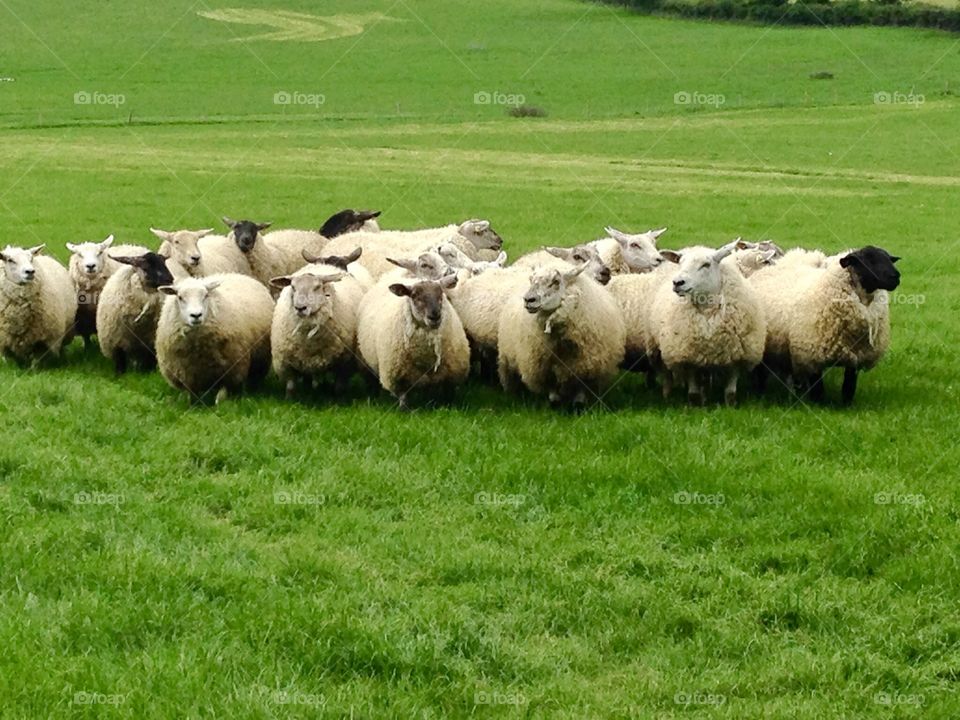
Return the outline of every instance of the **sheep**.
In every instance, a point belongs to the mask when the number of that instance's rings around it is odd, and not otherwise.
[[[102,354],[113,362],[116,375],[124,374],[131,358],[143,369],[152,369],[156,364],[155,340],[158,321],[164,298],[158,291],[159,287],[173,283],[174,279],[163,257],[152,252],[141,255],[126,257],[113,255],[110,259],[118,264],[119,269],[111,275],[103,289],[97,309],[96,326]]]
[[[519,381],[535,394],[547,394],[551,404],[558,406],[571,403],[575,410],[585,409],[589,394],[599,399],[612,380],[623,358],[625,342],[625,330],[620,311],[611,295],[587,275],[585,263],[571,269],[539,268],[531,274],[528,288],[522,298],[511,298],[503,308],[498,327],[499,369],[500,383],[507,392],[516,389]]]
[[[369,232],[379,232],[380,228],[376,220],[380,215],[382,211],[371,211],[346,209],[336,213],[326,220],[319,230],[320,234],[329,239],[348,233],[363,230]]]
[[[521,256],[511,266],[517,269],[534,269],[540,267],[555,268],[561,270],[568,270],[571,265],[585,264],[589,271],[588,275],[601,285],[609,284],[612,274],[610,269],[603,261],[597,248],[589,244],[581,244],[571,248],[549,247]]]
[[[818,402],[824,399],[823,372],[830,367],[844,367],[844,377],[841,394],[844,405],[852,403],[856,391],[858,371],[872,369],[884,355],[890,344],[889,292],[897,289],[901,276],[894,264],[900,259],[877,247],[867,246],[860,249],[829,257],[825,268],[811,267],[796,272],[792,279],[792,311],[786,319],[788,326],[786,331],[792,374],[809,386],[811,398]]]
[[[195,277],[205,277],[216,274],[231,273],[251,274],[251,268],[245,259],[225,236],[212,235],[214,229],[167,231],[150,227],[150,231],[162,241],[157,253],[168,258],[168,266],[176,278]]]
[[[272,225],[268,222],[260,223],[247,220],[235,221],[223,216],[223,221],[231,230],[227,237],[235,243],[246,259],[251,269],[252,276],[268,287],[272,278],[290,275],[305,265],[303,253],[319,254],[329,241],[318,232],[298,230],[279,230],[265,234],[261,234]]]
[[[75,322],[75,332],[83,338],[85,349],[89,347],[91,338],[96,332],[96,317],[99,297],[108,279],[121,266],[108,256],[107,251],[112,249],[114,253],[123,256],[142,255],[149,251],[146,247],[133,245],[120,245],[112,247],[115,236],[111,235],[101,242],[67,243],[66,247],[71,253],[68,270],[77,292],[78,307]]]
[[[721,372],[725,377],[724,401],[731,406],[736,404],[738,378],[741,371],[751,371],[762,359],[766,334],[766,319],[759,295],[741,273],[733,257],[725,261],[735,249],[735,243],[730,243],[717,250],[704,247],[687,248],[678,255],[679,265],[670,282],[661,285],[654,298],[650,319],[660,360],[665,368],[664,396],[669,394],[673,379],[678,378],[686,384],[690,404],[705,404],[704,380],[712,372]]]
[[[606,227],[605,230],[609,237],[588,243],[598,251],[601,259],[614,275],[649,271],[662,262],[656,246],[657,240],[666,232],[668,228],[653,229],[637,234],[629,234],[612,227]]]
[[[73,337],[73,328],[77,311],[76,292],[68,271],[55,259],[40,255],[44,244],[27,249],[8,245],[0,254],[4,267],[0,286],[0,353],[22,365],[38,366],[47,355],[59,355]]]
[[[365,291],[370,289],[374,284],[373,278],[366,269],[358,261],[362,254],[362,248],[357,248],[346,256],[338,256],[328,255],[324,256],[314,255],[305,250],[301,254],[306,263],[313,264],[330,265],[347,272],[357,280]]]
[[[491,260],[496,258],[502,246],[502,239],[491,227],[489,221],[471,220],[460,224],[415,231],[389,231],[348,233],[331,240],[324,250],[327,254],[342,255],[357,247],[361,247],[363,251],[362,263],[376,280],[392,269],[387,258],[392,257],[410,256],[427,251],[435,251],[440,244],[451,243],[473,260]]]
[[[293,396],[298,379],[315,378],[329,370],[334,372],[336,380],[335,392],[343,391],[356,365],[356,340],[357,312],[366,288],[345,270],[333,265],[311,264],[291,275],[272,279],[271,284],[282,289],[274,312],[271,329],[271,352],[274,371],[284,384],[288,398]]]
[[[202,278],[183,278],[158,290],[167,296],[161,311],[156,340],[157,359],[161,374],[173,388],[190,393],[195,401],[202,401],[210,390],[216,390],[216,404],[222,402],[230,392],[256,385],[266,374],[270,366],[270,330],[274,308],[272,296],[265,286],[250,277],[238,274],[223,274]]]
[[[505,267],[508,255],[502,250],[493,261],[483,260],[473,260],[454,243],[447,242],[438,246],[436,250],[442,259],[452,268],[464,271],[466,277],[476,276],[490,269],[497,269]]]
[[[379,379],[381,386],[397,398],[401,410],[409,409],[408,396],[411,391],[436,385],[449,391],[467,379],[470,363],[469,345],[461,323],[445,294],[458,283],[456,275],[448,275],[438,280],[411,280],[389,283],[389,293],[382,295],[372,291],[360,303],[358,327],[358,346],[363,362]]]
[[[735,256],[737,264],[744,277],[749,277],[758,271],[767,268],[775,263],[784,256],[784,250],[771,241],[762,241],[758,243],[749,242],[738,239],[736,243],[736,251]]]

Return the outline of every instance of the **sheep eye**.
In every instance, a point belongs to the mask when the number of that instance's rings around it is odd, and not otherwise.
[[[708,262],[706,263],[704,263],[701,267],[701,269],[705,269],[709,268],[711,264]]]

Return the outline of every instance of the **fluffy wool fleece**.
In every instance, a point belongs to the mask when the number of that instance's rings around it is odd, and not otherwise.
[[[720,262],[721,292],[712,302],[698,305],[674,293],[671,283],[662,283],[657,292],[651,317],[662,362],[670,370],[686,367],[715,368],[738,366],[749,369],[757,365],[762,360],[766,336],[765,314],[757,293],[742,275],[733,256]]]
[[[595,392],[600,393],[614,378],[623,359],[625,343],[625,329],[621,314],[612,296],[598,284],[581,274],[568,286],[560,307],[552,313],[529,314],[520,298],[514,298],[504,309],[500,319],[499,332],[500,369],[502,382],[507,385],[510,374],[516,373],[527,388],[535,393],[579,391],[585,385]]]
[[[651,310],[654,298],[660,287],[665,284],[676,271],[676,266],[672,263],[664,263],[649,272],[614,275],[607,288],[620,306],[626,330],[626,357],[628,362],[633,362],[655,350],[655,338],[650,324]]]
[[[236,391],[255,375],[265,374],[270,366],[270,329],[274,307],[272,297],[266,287],[252,278],[238,274],[214,275],[207,279],[221,281],[221,285],[211,292],[206,321],[198,328],[187,327],[182,321],[176,296],[166,296],[161,312],[156,341],[157,357],[161,374],[175,388],[187,391],[198,397],[220,386]]]
[[[73,337],[73,330],[77,307],[76,295],[73,283],[65,267],[52,258],[44,256],[36,256],[33,261],[36,274],[34,281],[25,285],[19,285],[10,281],[4,273],[0,272],[0,352],[21,362],[38,361],[48,354],[56,355]]]
[[[155,354],[155,344],[157,325],[164,298],[158,291],[143,288],[139,272],[131,266],[122,266],[108,280],[100,296],[100,301],[97,308],[96,323],[101,351],[106,358],[112,359],[118,350],[126,353],[142,364],[152,364]]]
[[[146,247],[135,245],[117,245],[108,248],[101,272],[97,275],[92,277],[81,269],[79,255],[72,254],[69,261],[68,270],[77,292],[78,306],[76,320],[76,333],[86,338],[96,333],[96,320],[99,297],[111,276],[124,265],[112,260],[110,256],[122,257],[142,255],[149,251]]]
[[[815,373],[833,365],[868,370],[875,366],[890,346],[889,296],[886,290],[878,290],[871,294],[865,292],[849,269],[841,267],[839,260],[843,254],[828,258],[826,269],[811,269],[798,279],[796,309],[790,322],[789,339],[790,356],[795,371],[802,373]]]
[[[312,255],[328,254],[324,250],[328,240],[318,233],[299,230],[278,230],[258,237],[253,247],[245,256],[253,276],[264,285],[269,285],[271,278],[292,274],[307,264],[303,257],[304,250]]]
[[[375,286],[361,304],[358,337],[358,346],[363,361],[379,378],[384,389],[396,396],[403,394],[412,389],[439,384],[465,382],[470,368],[470,349],[463,327],[457,314],[445,296],[443,301],[441,326],[435,330],[418,325],[413,318],[409,300],[389,293],[378,292],[383,286]]]
[[[500,315],[505,303],[518,302],[529,285],[529,274],[524,271],[505,269],[490,269],[474,277],[462,278],[457,286],[449,292],[450,300],[457,312],[468,336],[479,348],[493,350],[497,348]]]
[[[293,288],[289,286],[283,289],[277,302],[271,329],[271,352],[274,371],[284,381],[295,375],[312,376],[323,372],[338,363],[355,361],[357,321],[358,308],[365,291],[362,283],[349,274],[339,280],[328,285],[332,297],[315,314],[304,318],[298,316],[292,305]],[[299,270],[296,274],[312,273],[320,276],[334,275],[340,272],[339,268],[327,265],[315,264]]]

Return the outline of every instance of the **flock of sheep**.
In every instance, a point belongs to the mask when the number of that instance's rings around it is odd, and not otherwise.
[[[668,395],[676,384],[685,388],[690,402],[703,405],[711,388],[722,386],[726,404],[736,404],[738,378],[753,371],[759,390],[770,373],[816,400],[823,398],[823,372],[832,366],[844,367],[843,400],[853,401],[858,371],[874,367],[889,346],[889,297],[900,281],[895,258],[873,245],[835,255],[737,240],[717,249],[695,246],[677,250],[657,249],[665,228],[632,235],[607,227],[607,237],[570,248],[549,247],[523,256],[508,266],[500,237],[485,219],[414,231],[380,230],[376,212],[345,210],[333,215],[319,231],[269,230],[269,223],[223,219],[230,232],[150,230],[162,241],[156,250],[104,241],[70,245],[69,269],[35,248],[6,247],[0,254],[0,352],[21,364],[35,364],[62,349],[77,334],[88,344],[96,333],[101,351],[122,374],[131,362],[144,369],[158,367],[165,380],[198,400],[257,385],[272,367],[291,396],[302,381],[340,391],[358,371],[394,395],[405,409],[412,391],[443,396],[472,374],[498,379],[506,391],[526,389],[561,407],[582,408],[601,396],[621,369],[641,370]]]

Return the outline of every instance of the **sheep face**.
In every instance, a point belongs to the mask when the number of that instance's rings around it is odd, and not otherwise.
[[[123,257],[110,256],[114,261],[133,266],[137,272],[144,288],[155,290],[160,287],[173,283],[174,279],[163,257],[153,252],[149,252],[141,256]]]
[[[69,251],[78,257],[79,267],[88,278],[96,278],[103,272],[107,256],[106,252],[114,240],[115,236],[111,235],[100,243],[86,242],[77,244],[67,243],[66,246]]]
[[[35,256],[43,249],[45,245],[41,245],[29,249],[7,246],[0,254],[0,258],[3,262],[7,279],[11,282],[18,285],[25,285],[32,282],[36,276],[36,271],[33,260]]]
[[[270,227],[272,223],[258,223],[247,220],[235,221],[223,216],[222,221],[231,229],[231,233],[235,242],[240,250],[245,253],[251,251],[255,245],[260,233]]]
[[[182,323],[189,328],[195,328],[200,326],[210,317],[210,305],[211,295],[220,284],[220,280],[198,279],[185,279],[172,286],[163,286],[158,289],[163,294],[176,297],[179,312]]]
[[[485,220],[472,219],[462,223],[459,227],[459,234],[469,241],[479,250],[485,250],[487,249],[499,251],[502,247],[503,242],[501,237],[493,230],[489,222]]]
[[[469,269],[472,265],[471,259],[462,252],[455,244],[447,242],[441,245],[437,248],[437,253],[450,267],[458,269]]]
[[[151,232],[170,246],[170,258],[185,267],[197,267],[201,261],[201,255],[198,244],[199,239],[213,232],[212,228],[194,231],[182,230],[172,232],[151,228]]]
[[[332,302],[331,284],[337,282],[347,274],[340,272],[335,274],[319,275],[311,273],[303,273],[296,275],[273,278],[270,284],[277,288],[291,287],[290,297],[292,309],[299,317],[304,318],[314,316],[322,310],[329,314]]]
[[[586,265],[580,265],[566,272],[555,269],[539,269],[533,272],[530,277],[530,286],[523,298],[525,309],[532,314],[542,313],[549,314],[559,309],[566,294],[568,286],[585,270]]]
[[[367,222],[380,216],[381,211],[370,211],[366,210],[358,211],[350,209],[345,209],[331,216],[323,225],[320,230],[320,234],[329,239],[348,233],[359,231]]]
[[[883,249],[875,246],[867,246],[841,257],[839,262],[841,266],[849,269],[868,294],[880,289],[892,291],[898,287],[900,280],[900,274],[894,265],[900,258],[891,255]]]
[[[654,229],[638,234],[630,234],[622,232],[612,227],[608,227],[604,229],[612,239],[616,240],[620,247],[623,258],[631,272],[637,273],[650,271],[660,265],[663,261],[656,246],[658,239],[668,228]]]
[[[400,259],[386,258],[389,262],[408,271],[415,277],[424,280],[438,280],[455,272],[454,268],[450,267],[438,253],[427,252],[419,255],[417,259]]]
[[[412,285],[401,283],[392,284],[388,287],[392,293],[398,296],[407,298],[413,320],[417,325],[432,330],[438,329],[443,321],[443,310],[444,292],[456,286],[457,278],[454,274],[436,281],[432,280],[424,280]]]
[[[602,259],[594,246],[584,244],[571,248],[545,247],[546,252],[567,262],[576,265],[581,265],[587,269],[589,276],[602,285],[608,284],[611,278],[611,271]]]
[[[774,264],[784,255],[784,250],[771,241],[762,241],[758,243],[736,240],[737,263],[746,278],[759,270]]]
[[[735,246],[731,244],[717,250],[706,248],[693,248],[678,254],[673,254],[679,261],[679,269],[672,282],[674,292],[696,305],[712,303],[714,297],[722,292],[722,279],[720,262],[732,252]]]

